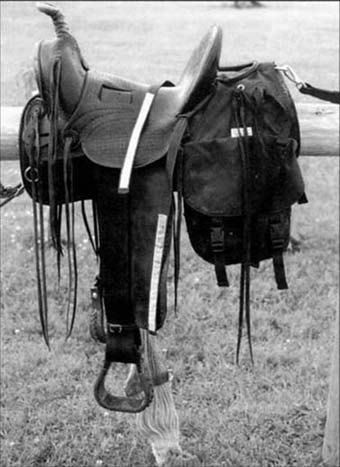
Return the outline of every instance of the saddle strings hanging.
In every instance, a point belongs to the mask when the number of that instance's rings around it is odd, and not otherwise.
[[[47,346],[50,350],[48,327],[48,312],[47,297],[46,272],[44,226],[44,217],[42,199],[42,181],[40,171],[41,162],[40,157],[40,148],[39,121],[38,112],[33,112],[32,118],[33,122],[33,130],[30,136],[30,144],[28,149],[29,165],[25,172],[26,179],[31,183],[32,189],[32,208],[33,214],[34,244],[37,282],[38,306],[39,316],[41,324],[43,336]],[[24,122],[22,119],[20,133],[21,135]]]
[[[60,258],[62,254],[61,237],[61,210],[57,208],[56,197],[56,166],[58,147],[58,125],[59,93],[59,89],[61,74],[61,60],[60,56],[57,56],[53,64],[51,71],[50,84],[51,90],[50,115],[51,127],[48,148],[48,171],[49,205],[50,205],[49,212],[51,237],[52,245],[57,250],[58,281],[60,282]]]
[[[172,199],[173,215],[172,221],[173,225],[173,237],[174,259],[174,308],[176,313],[178,302],[178,289],[180,266],[180,246],[181,230],[182,210],[183,188],[183,147],[186,139],[189,119],[205,107],[213,96],[215,89],[213,89],[213,92],[207,95],[192,111],[177,115],[177,121],[171,139],[168,151],[166,163],[166,170],[168,175],[169,185],[173,193],[174,176],[176,178],[177,200],[174,194]]]
[[[86,207],[85,202],[84,200],[81,200],[81,211],[84,224],[90,243],[98,262],[99,249],[98,246],[98,229],[96,226],[96,214],[95,209],[96,211],[94,200],[92,203],[93,216],[94,232],[94,237],[93,237],[89,223],[86,211]]]
[[[61,238],[62,210],[62,204],[57,204],[56,197],[56,167],[58,155],[58,145],[59,141],[58,126],[60,98],[59,94],[61,79],[61,54],[57,47],[54,64],[52,66],[50,81],[51,94],[50,113],[51,129],[48,150],[48,178],[50,213],[50,225],[52,245],[56,249],[57,257],[58,283],[60,283],[61,269],[61,256],[63,252]],[[73,190],[73,166],[72,161],[69,155],[73,139],[72,135],[64,135],[63,164],[63,176],[65,200],[66,233],[68,272],[68,290],[66,304],[66,340],[71,334],[73,329],[75,318],[77,299],[78,277],[75,238],[75,214]],[[57,18],[56,27],[61,35],[65,32],[63,22]]]
[[[66,339],[71,335],[73,329],[75,318],[77,299],[77,290],[78,282],[77,261],[75,239],[75,214],[73,197],[73,167],[72,160],[69,156],[71,147],[73,140],[72,136],[67,135],[64,140],[63,163],[64,192],[65,194],[65,211],[66,225],[67,247],[68,275],[68,291],[66,307],[66,328],[67,332]],[[71,321],[70,318],[70,314],[71,302],[72,304],[72,310]]]

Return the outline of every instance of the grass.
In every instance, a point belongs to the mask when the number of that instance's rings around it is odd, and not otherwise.
[[[159,346],[167,350],[167,359],[175,374],[174,395],[180,418],[183,447],[197,454],[203,467],[315,467],[320,464],[335,313],[338,306],[338,160],[329,158],[306,158],[301,161],[309,204],[294,208],[295,227],[304,239],[300,252],[285,256],[290,291],[280,292],[275,289],[271,263],[266,261],[252,276],[252,306],[255,366],[251,367],[244,344],[241,367],[234,365],[236,336],[239,271],[237,267],[230,267],[231,286],[227,291],[217,288],[212,268],[195,256],[183,230],[181,283],[179,293],[179,312],[176,318],[171,305],[166,323],[159,335]],[[81,222],[77,223],[78,258],[81,275],[78,313],[73,337],[64,343],[63,293],[59,294],[55,283],[54,254],[48,250],[52,351],[48,352],[42,341],[37,313],[30,198],[25,194],[1,209],[1,467],[141,467],[154,465],[151,453],[144,441],[135,436],[133,417],[104,411],[94,401],[92,390],[103,356],[103,347],[90,339],[88,329],[90,305],[89,290],[97,270]],[[219,2],[203,3],[60,2],[89,63],[101,69],[144,81],[169,78],[176,81],[192,48],[210,24],[219,23],[224,29],[223,63],[239,63],[256,58],[291,64],[306,81],[325,88],[338,88],[338,2],[268,2],[266,8],[237,10]],[[33,43],[53,35],[49,22],[35,11],[34,2],[1,2],[1,99],[2,105],[24,105],[25,99],[20,73],[26,69]],[[1,182],[14,185],[19,177],[18,163],[1,164]],[[291,87],[295,100],[312,102]],[[124,376],[117,370],[115,388],[121,387]]]

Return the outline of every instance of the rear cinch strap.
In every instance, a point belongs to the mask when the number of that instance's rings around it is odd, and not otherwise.
[[[282,237],[281,227],[280,216],[270,219],[270,237],[272,248],[272,252],[274,272],[277,285],[278,289],[282,290],[284,289],[288,289],[288,285],[286,279],[283,257],[283,251],[284,241]]]
[[[210,239],[211,249],[213,253],[214,258],[215,270],[218,286],[222,287],[223,286],[228,287],[229,285],[225,265],[225,259],[224,254],[225,250],[224,239],[224,233],[223,218],[215,217],[211,219],[210,235]]]

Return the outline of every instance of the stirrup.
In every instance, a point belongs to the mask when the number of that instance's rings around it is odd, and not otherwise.
[[[153,399],[153,394],[154,394],[152,382],[142,358],[141,358],[139,363],[136,365],[140,380],[141,387],[144,394],[143,398],[138,398],[123,396],[114,396],[107,391],[105,387],[105,379],[112,362],[106,358],[103,366],[94,387],[94,396],[99,405],[108,410],[129,413],[136,413],[141,412],[150,405]]]

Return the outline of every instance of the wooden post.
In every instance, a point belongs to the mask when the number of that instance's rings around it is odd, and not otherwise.
[[[339,430],[339,420],[340,416],[339,409],[339,364],[340,366],[339,357],[339,310],[337,311],[335,338],[330,377],[330,382],[328,400],[327,415],[322,453],[323,460],[328,467],[339,467],[339,439],[340,435]]]

